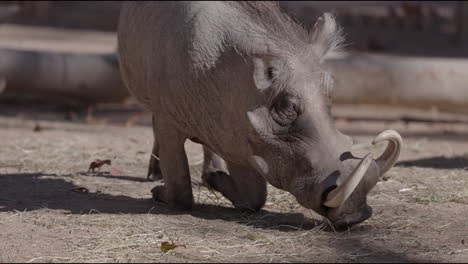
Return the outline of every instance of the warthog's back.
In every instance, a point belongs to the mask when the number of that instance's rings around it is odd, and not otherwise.
[[[281,13],[278,6],[271,2],[212,2],[208,1],[172,2],[168,1],[160,2],[140,2],[136,1],[123,4],[119,22],[118,37],[123,79],[130,90],[144,103],[150,105],[149,94],[154,93],[159,93],[168,87],[153,87],[156,85],[161,86],[178,87],[174,82],[190,82],[197,72],[204,72],[215,67],[218,69],[222,68],[222,57],[235,57],[241,53],[268,53],[270,49],[276,49],[282,52],[295,52],[299,46],[303,46],[308,40],[307,33]],[[229,59],[229,68],[236,69],[235,61]],[[237,65],[245,68],[245,60],[242,65]]]
[[[186,8],[186,3],[174,1],[160,1],[149,2],[129,1],[122,5],[118,29],[119,31],[118,37],[119,55],[123,80],[131,92],[145,105],[150,106],[151,102],[150,98],[151,94],[158,91],[157,86],[161,83],[155,83],[155,79],[161,81],[173,78],[177,78],[177,74],[184,70],[180,68],[187,64],[182,62],[182,58],[187,58],[187,48],[185,39],[188,35],[183,33],[184,15]]]
[[[128,2],[123,4],[118,29],[118,41],[121,72],[124,82],[135,97],[153,111],[157,118],[170,119],[181,131],[201,140],[221,153],[221,145],[238,144],[234,135],[247,132],[245,128],[245,110],[256,97],[247,95],[246,90],[251,89],[251,93],[255,92],[251,72],[245,70],[249,66],[234,49],[236,42],[227,37],[229,25],[239,22],[236,18],[241,12],[237,3],[214,2],[177,2]],[[230,143],[218,136],[221,134],[229,138]],[[237,28],[236,33],[243,33]],[[224,150],[232,149],[224,146]]]

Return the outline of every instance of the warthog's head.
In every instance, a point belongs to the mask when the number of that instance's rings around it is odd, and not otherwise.
[[[272,185],[291,192],[301,205],[327,217],[338,228],[350,226],[368,219],[372,214],[372,209],[366,204],[366,196],[375,185],[380,177],[394,165],[400,153],[401,138],[397,132],[391,130],[382,132],[374,139],[374,143],[388,140],[389,144],[383,154],[375,160],[370,152],[363,158],[354,157],[350,152],[353,143],[350,137],[342,134],[335,128],[331,112],[331,93],[334,85],[330,74],[319,67],[323,57],[341,41],[333,16],[325,13],[317,22],[307,43],[275,51],[274,47],[269,49],[272,53],[253,56],[253,79],[263,101],[246,114],[253,130],[249,135],[249,143],[252,153],[248,160]]]

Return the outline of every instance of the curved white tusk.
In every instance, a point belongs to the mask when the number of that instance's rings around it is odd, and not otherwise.
[[[385,150],[376,160],[378,166],[380,171],[380,176],[382,176],[389,170],[393,167],[399,156],[401,148],[402,143],[402,139],[398,132],[391,130],[387,130],[382,132],[373,140],[372,144],[375,144],[384,141],[388,140],[389,142]]]
[[[324,204],[325,206],[333,208],[339,207],[343,203],[344,203],[354,190],[362,179],[370,165],[373,160],[373,156],[372,153],[368,153],[360,162],[355,169],[347,179],[339,186],[330,192],[327,197],[327,201]]]

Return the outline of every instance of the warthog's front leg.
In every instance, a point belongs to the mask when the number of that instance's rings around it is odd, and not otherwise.
[[[264,178],[256,172],[251,169],[242,167],[231,163],[226,163],[220,156],[204,147],[204,153],[205,157],[203,169],[202,180],[208,187],[220,192],[224,196],[233,203],[236,208],[245,209],[252,211],[256,211],[263,207],[265,203],[267,194],[266,187],[266,182]]]
[[[153,114],[152,119],[152,124],[154,139],[153,148],[150,157],[149,167],[148,168],[147,179],[153,181],[161,180],[162,178],[159,161],[159,146],[158,141],[156,135],[156,126],[154,116]]]
[[[157,186],[152,189],[153,199],[167,203],[171,209],[186,210],[190,209],[193,205],[193,198],[190,175],[187,158],[184,147],[184,143],[186,139],[184,135],[180,133],[175,129],[170,129],[169,127],[159,123],[161,126],[158,127],[156,140],[158,140],[159,146],[159,164],[164,182],[164,186]]]

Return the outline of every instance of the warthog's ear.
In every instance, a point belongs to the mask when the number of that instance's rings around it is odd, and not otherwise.
[[[338,27],[334,18],[331,13],[325,13],[319,17],[317,21],[313,27],[312,38],[312,48],[315,54],[322,60],[327,53],[339,47],[339,46],[344,40],[341,31]]]
[[[254,57],[253,62],[254,68],[253,77],[255,85],[258,89],[262,91],[270,87],[273,82],[276,78],[278,74],[278,69],[273,66],[273,60],[265,56],[261,57]]]

